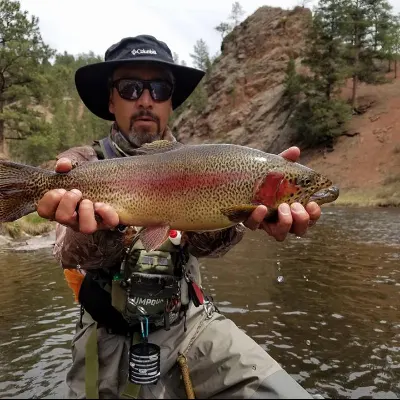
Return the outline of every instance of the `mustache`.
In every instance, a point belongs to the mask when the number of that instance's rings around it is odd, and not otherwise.
[[[135,120],[140,118],[145,117],[150,118],[156,122],[159,123],[159,118],[149,110],[140,110],[132,115],[131,120],[131,126],[132,126]]]

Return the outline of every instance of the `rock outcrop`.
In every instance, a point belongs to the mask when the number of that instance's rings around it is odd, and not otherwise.
[[[271,152],[279,152],[290,145],[292,132],[287,123],[289,111],[284,109],[282,100],[284,76],[288,61],[292,57],[299,63],[305,44],[305,35],[312,13],[306,8],[298,7],[291,11],[265,6],[260,8],[225,37],[221,47],[221,54],[215,62],[205,81],[205,87],[208,99],[204,110],[198,114],[191,106],[179,116],[173,125],[173,129],[179,140],[185,143],[234,143],[248,146]]]

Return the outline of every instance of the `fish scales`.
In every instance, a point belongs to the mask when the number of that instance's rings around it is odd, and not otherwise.
[[[226,228],[248,217],[257,205],[265,204],[271,216],[282,202],[292,203],[298,201],[304,205],[318,192],[333,185],[329,179],[301,164],[289,161],[279,156],[243,146],[228,144],[184,145],[162,140],[143,146],[143,155],[83,163],[65,175],[5,161],[0,162],[0,221],[12,220],[35,210],[38,201],[46,191],[57,188],[80,190],[86,199],[109,204],[118,212],[121,224],[141,226],[154,226],[163,225],[175,229],[190,231],[212,230]],[[317,198],[318,204],[334,201],[339,194],[336,189]],[[11,210],[11,201],[15,200],[15,208]]]

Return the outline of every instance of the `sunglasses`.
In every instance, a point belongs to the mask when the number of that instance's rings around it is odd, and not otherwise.
[[[148,89],[151,96],[154,101],[159,102],[163,102],[168,100],[172,95],[174,87],[170,82],[163,80],[144,80],[128,78],[123,78],[113,81],[111,86],[116,88],[121,98],[128,100],[135,100],[139,99],[145,89]]]

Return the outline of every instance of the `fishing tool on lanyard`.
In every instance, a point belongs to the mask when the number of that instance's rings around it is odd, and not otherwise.
[[[156,384],[160,376],[160,348],[158,345],[148,342],[149,326],[148,316],[144,315],[139,318],[141,327],[142,342],[131,345],[129,353],[129,381],[132,383],[141,385],[146,384]],[[142,307],[138,307],[141,312],[145,311]]]

